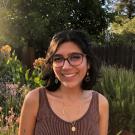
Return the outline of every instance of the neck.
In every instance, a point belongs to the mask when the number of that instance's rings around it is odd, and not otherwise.
[[[62,98],[73,101],[73,100],[80,99],[81,99],[81,98],[83,94],[83,92],[80,87],[78,88],[72,88],[60,87],[59,91],[62,97]]]

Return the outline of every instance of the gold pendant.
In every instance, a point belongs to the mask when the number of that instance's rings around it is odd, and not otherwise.
[[[72,126],[71,130],[74,132],[75,130],[76,132],[76,130],[75,126]]]

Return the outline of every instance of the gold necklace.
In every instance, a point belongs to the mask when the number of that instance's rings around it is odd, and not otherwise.
[[[76,121],[70,122],[71,124],[71,131],[74,132],[77,130],[76,125],[75,127]],[[62,113],[64,117],[65,115],[65,106],[63,102],[63,106]],[[82,107],[81,104],[79,107],[79,111],[76,113],[79,114]]]
[[[76,126],[75,128],[76,121],[72,121],[74,122],[71,122],[72,127],[71,125],[71,131],[74,132],[76,131]]]
[[[75,128],[76,121],[70,122],[71,124],[71,131],[74,132],[76,131],[76,126]],[[65,118],[65,106],[63,102],[62,104],[63,106],[62,110],[62,114]],[[82,107],[80,104],[79,109],[79,110],[77,114],[79,114]],[[54,105],[54,101],[52,101],[51,106],[53,106]]]

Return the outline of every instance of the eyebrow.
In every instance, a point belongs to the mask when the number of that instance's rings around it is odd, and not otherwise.
[[[71,52],[73,53],[69,53],[68,56],[72,55],[73,54],[84,54],[81,52]],[[57,53],[55,54],[53,55],[55,56],[64,56],[61,54]]]

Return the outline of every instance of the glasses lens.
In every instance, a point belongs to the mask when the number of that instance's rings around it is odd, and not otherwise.
[[[53,66],[58,67],[59,67],[63,66],[64,58],[62,56],[56,55],[53,57]]]
[[[82,62],[83,58],[83,54],[77,53],[73,53],[75,54],[71,54],[68,59],[68,61],[69,61],[71,65],[76,66],[80,65]]]

